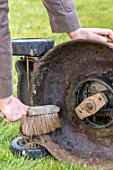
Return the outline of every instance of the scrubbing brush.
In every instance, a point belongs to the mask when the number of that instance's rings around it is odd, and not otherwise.
[[[54,105],[46,105],[44,106],[39,106],[29,107],[29,108],[26,115],[21,121],[20,130],[23,135],[31,137],[44,134],[55,131],[56,129],[61,127],[61,123],[59,117],[58,118],[58,113],[60,110],[60,108],[58,106]]]

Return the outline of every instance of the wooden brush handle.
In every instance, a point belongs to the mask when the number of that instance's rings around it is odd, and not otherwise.
[[[59,107],[55,105],[45,105],[43,106],[39,106],[29,107],[29,108],[27,112],[27,116],[35,116],[47,114],[58,113],[60,111],[60,107]]]

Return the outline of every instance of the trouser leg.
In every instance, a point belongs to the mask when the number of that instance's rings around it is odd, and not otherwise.
[[[8,0],[0,0],[0,98],[4,98],[10,96],[12,93],[12,48],[11,44],[10,33],[8,23],[8,10],[9,12],[8,4]]]

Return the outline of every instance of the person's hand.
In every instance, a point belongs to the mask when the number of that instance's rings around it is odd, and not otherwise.
[[[69,37],[73,40],[81,39],[94,40],[103,42],[107,42],[107,40],[104,36],[108,37],[112,42],[113,40],[113,31],[109,29],[92,28],[79,28],[78,30],[73,32],[67,33]]]
[[[5,116],[4,121],[9,122],[14,122],[21,119],[22,118],[26,115],[26,111],[28,110],[29,106],[24,105],[20,100],[12,96],[9,96],[9,97],[2,99],[0,99],[0,109],[1,111],[4,115]]]

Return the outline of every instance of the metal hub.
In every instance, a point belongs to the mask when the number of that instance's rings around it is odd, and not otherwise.
[[[95,128],[103,128],[107,127],[111,125],[113,125],[113,90],[112,81],[109,79],[108,79],[106,74],[102,74],[104,75],[93,75],[89,77],[78,85],[75,91],[75,99],[74,97],[75,105],[77,106],[85,99],[86,99],[90,96],[94,95],[98,93],[104,93],[108,100],[108,103],[103,107],[105,108],[100,109],[96,114],[86,118],[87,119],[82,120],[81,122],[90,127]],[[94,102],[87,103],[87,109],[90,111],[92,111],[94,108],[95,107]]]

